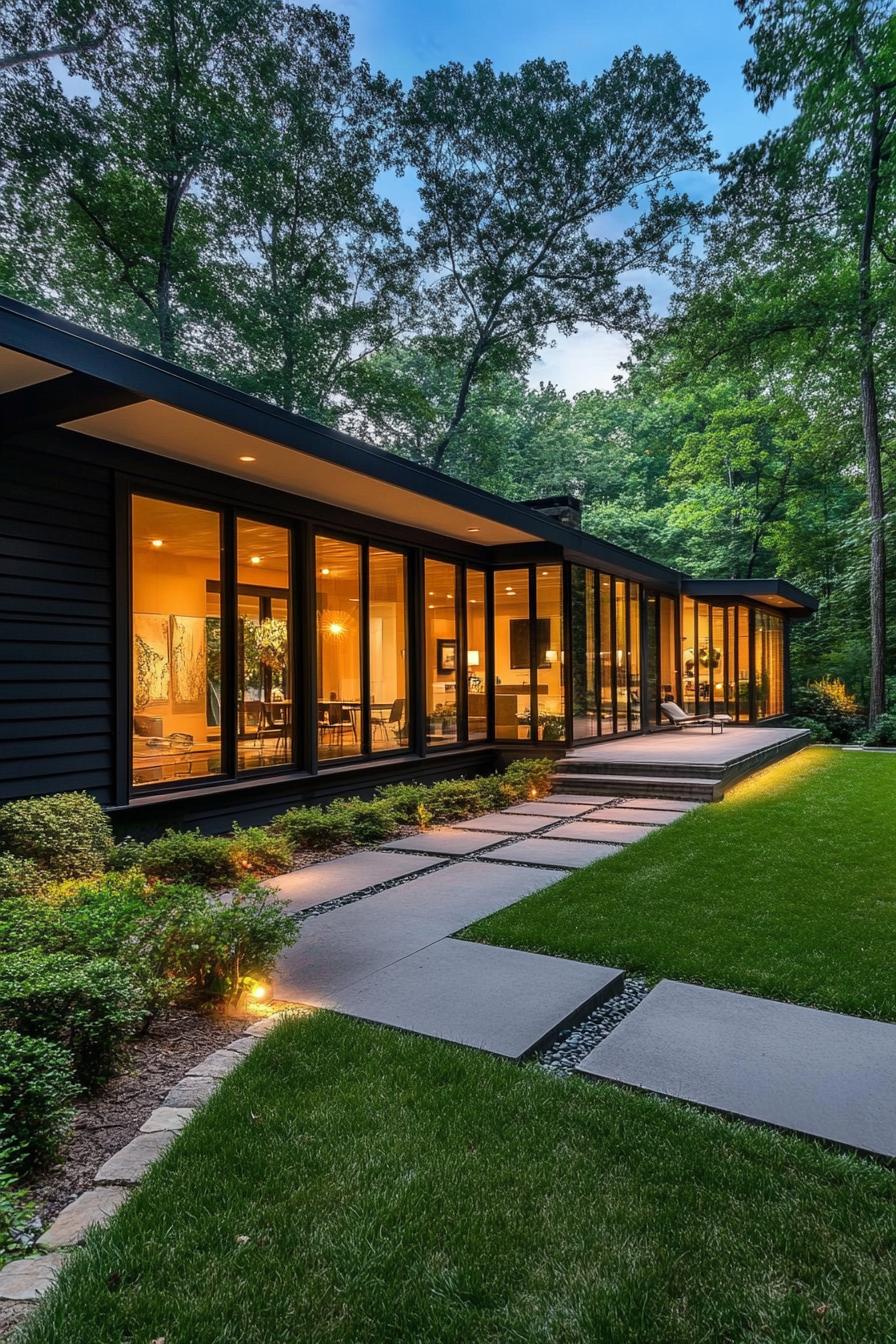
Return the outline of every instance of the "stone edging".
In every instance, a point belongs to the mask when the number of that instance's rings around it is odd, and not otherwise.
[[[0,1269],[0,1301],[33,1303],[51,1286],[71,1250],[79,1246],[89,1228],[106,1223],[124,1202],[133,1188],[194,1115],[195,1108],[209,1099],[222,1079],[243,1061],[260,1039],[288,1015],[303,1010],[289,1007],[258,1021],[222,1049],[215,1050],[169,1089],[160,1106],[154,1109],[133,1139],[101,1165],[95,1177],[95,1185],[66,1206],[36,1241],[36,1249],[45,1252],[10,1261]]]

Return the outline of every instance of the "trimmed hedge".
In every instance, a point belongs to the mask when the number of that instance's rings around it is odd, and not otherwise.
[[[60,878],[89,876],[104,870],[113,848],[113,839],[110,824],[101,806],[90,796],[82,792],[11,801],[0,806],[0,849],[21,859],[32,860],[48,873]]]
[[[20,1172],[44,1164],[56,1157],[74,1114],[71,1104],[79,1090],[74,1078],[72,1057],[64,1047],[51,1041],[24,1035],[16,1031],[0,1031],[0,1133],[9,1164]]]
[[[97,958],[87,962],[68,953],[29,951],[0,954],[0,1027],[63,1045],[72,1056],[76,1078],[87,1087],[104,1081],[113,1073],[122,1043],[136,1030],[145,1016],[142,989],[128,969],[112,958]]]

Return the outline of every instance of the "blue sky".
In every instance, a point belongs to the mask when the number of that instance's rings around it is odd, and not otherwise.
[[[348,15],[356,40],[356,53],[390,76],[408,84],[416,73],[454,59],[467,64],[488,57],[501,69],[512,69],[535,55],[566,61],[574,78],[587,79],[605,68],[616,54],[636,44],[649,51],[672,50],[687,71],[701,75],[711,87],[703,107],[718,152],[724,154],[761,134],[771,123],[753,107],[752,98],[743,88],[741,70],[750,48],[733,0],[549,0],[431,0],[426,4],[408,0],[327,0],[327,6]],[[618,338],[586,330],[546,351],[532,373],[532,382],[551,379],[571,393],[595,386],[609,387],[626,345]],[[415,216],[415,190],[412,180],[390,183],[389,192],[409,224]],[[655,286],[657,302],[662,305],[663,289]]]

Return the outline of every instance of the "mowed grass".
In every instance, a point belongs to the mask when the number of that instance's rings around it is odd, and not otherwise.
[[[383,1341],[650,1344],[804,1344],[808,1341],[884,1344],[896,1319],[896,1172],[792,1137],[735,1123],[648,1096],[573,1079],[561,1080],[481,1054],[320,1013],[279,1027],[228,1080],[106,1229],[93,1233],[22,1334],[26,1344],[281,1344]]]
[[[896,1020],[896,755],[850,753],[811,748],[742,782],[721,803],[701,808],[648,838],[473,926],[465,935],[477,940],[608,964],[653,977],[671,977],[854,1014]]]

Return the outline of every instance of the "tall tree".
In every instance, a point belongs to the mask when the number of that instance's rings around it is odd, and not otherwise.
[[[648,56],[636,48],[616,59],[607,71],[590,82],[573,82],[564,63],[532,59],[514,73],[498,73],[487,60],[467,70],[455,62],[414,79],[407,101],[404,134],[408,159],[418,176],[424,215],[417,232],[422,264],[432,279],[428,289],[429,321],[453,352],[460,348],[456,385],[447,416],[428,448],[431,464],[440,467],[466,413],[474,383],[493,362],[524,369],[552,326],[567,335],[583,322],[627,333],[645,329],[650,319],[647,295],[632,273],[670,269],[679,255],[682,240],[699,215],[698,206],[675,187],[676,174],[708,168],[712,159],[699,105],[707,85],[684,72],[671,54]]]
[[[886,505],[882,459],[879,369],[882,342],[892,341],[891,311],[896,266],[894,142],[896,127],[896,20],[890,0],[737,0],[755,52],[745,67],[745,80],[761,111],[770,111],[781,99],[790,99],[796,112],[788,125],[736,154],[726,167],[721,198],[722,218],[711,260],[730,259],[735,272],[748,261],[766,276],[758,305],[745,304],[735,275],[727,296],[730,320],[724,337],[731,345],[753,346],[759,341],[815,332],[823,358],[851,366],[860,411],[870,535],[869,562],[871,657],[868,704],[872,724],[884,709],[887,645]]]

